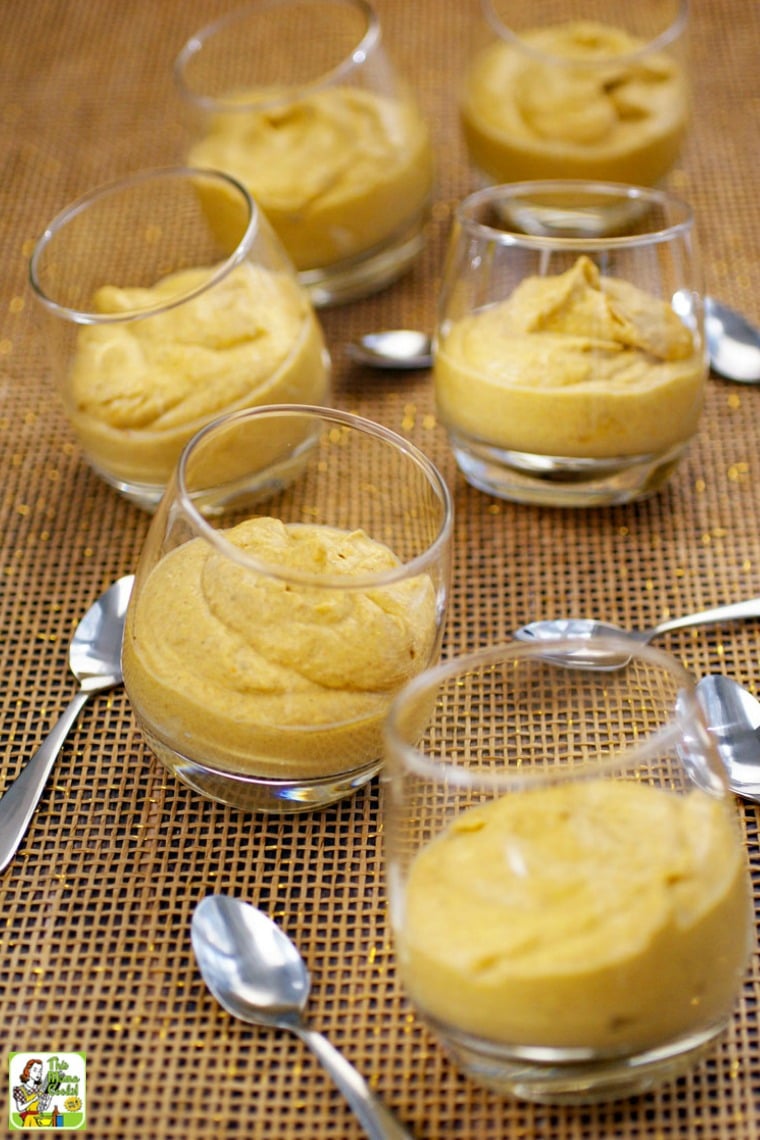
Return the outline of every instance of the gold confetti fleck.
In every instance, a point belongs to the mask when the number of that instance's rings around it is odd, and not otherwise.
[[[733,411],[741,407],[741,397],[735,393],[730,393],[727,398],[727,404]]]
[[[15,296],[10,300],[9,307],[9,312],[16,314],[22,312],[25,306],[25,298],[21,296]]]
[[[699,494],[703,494],[706,489],[706,484],[704,479],[700,478],[695,481],[695,491]]]
[[[745,462],[738,462],[729,466],[728,471],[728,479],[733,482],[744,482],[749,472],[749,464]]]

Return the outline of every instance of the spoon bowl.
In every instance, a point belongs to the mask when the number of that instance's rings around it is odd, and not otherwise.
[[[760,383],[760,330],[728,306],[709,296],[705,298],[705,333],[712,371],[726,379],[747,384]],[[432,338],[423,332],[409,329],[397,329],[368,333],[348,345],[348,353],[357,362],[376,368],[394,370],[410,370],[430,368],[432,364]],[[676,311],[683,310],[684,302],[676,296],[673,303]]]
[[[69,668],[80,683],[79,691],[70,702],[51,731],[0,799],[0,872],[6,868],[18,848],[41,796],[50,772],[67,736],[88,699],[94,694],[115,687],[122,682],[120,657],[125,616],[134,576],[126,576],[113,584],[90,608],[77,626],[69,650]]]
[[[736,795],[760,804],[760,702],[745,688],[731,678],[721,675],[708,675],[698,682],[697,695],[707,723],[715,738],[719,754],[726,770],[730,788]]]
[[[581,639],[608,636],[625,637],[635,643],[646,644],[657,636],[672,631],[699,625],[760,618],[760,597],[716,607],[708,610],[664,621],[649,629],[637,631],[626,631],[612,624],[597,621],[593,619],[568,619],[544,620],[531,623],[516,630],[513,635],[516,639],[526,641],[542,641],[548,644],[559,639]],[[607,654],[600,656],[598,652],[587,655],[579,652],[563,655],[562,662],[580,667],[608,671],[624,667],[631,658],[618,655]]]
[[[221,895],[208,895],[195,908],[191,924],[192,945],[201,974],[210,992],[227,1012],[242,1021],[264,1027],[290,1030],[309,1046],[331,1075],[372,1140],[412,1140],[411,1134],[396,1119],[375,1095],[357,1071],[321,1034],[305,1025],[303,1013],[310,991],[310,975],[296,947],[283,931],[263,912],[237,898]]]
[[[705,332],[712,371],[726,379],[741,383],[752,384],[760,383],[760,329],[752,325],[745,317],[728,306],[708,296],[705,300]]]
[[[391,329],[366,334],[348,344],[347,352],[354,361],[372,367],[391,370],[418,370],[430,368],[432,364],[432,338],[420,330],[404,329]]]

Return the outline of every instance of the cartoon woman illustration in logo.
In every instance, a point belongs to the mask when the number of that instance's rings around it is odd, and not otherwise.
[[[47,1081],[43,1083],[43,1065],[40,1059],[30,1058],[22,1071],[19,1084],[13,1088],[13,1096],[25,1128],[48,1127],[52,1094],[48,1092]]]

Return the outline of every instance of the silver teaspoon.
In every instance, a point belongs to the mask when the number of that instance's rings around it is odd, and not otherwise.
[[[94,694],[114,687],[122,682],[120,659],[125,614],[133,582],[133,576],[127,576],[114,583],[90,608],[77,626],[69,650],[69,667],[80,683],[80,688],[42,744],[0,798],[0,872],[6,868],[18,848],[41,796],[50,772],[67,736],[88,699]]]
[[[310,992],[310,976],[298,951],[286,934],[263,912],[239,899],[222,895],[208,895],[194,909],[191,925],[192,946],[203,978],[212,995],[227,1012],[246,1023],[289,1030],[298,1036],[315,1054],[330,1074],[372,1140],[412,1140],[412,1136],[374,1094],[363,1078],[323,1035],[307,1026],[302,1015]]]
[[[416,370],[430,368],[432,364],[432,339],[422,331],[407,329],[394,329],[365,334],[355,341],[347,343],[347,352],[354,361],[376,368],[392,370]]]
[[[711,367],[716,373],[726,379],[749,384],[760,383],[760,330],[731,308],[711,297],[705,297],[705,332]],[[355,361],[375,368],[399,370],[425,369],[432,366],[432,339],[424,332],[408,329],[393,329],[366,334],[347,346],[348,353]]]
[[[569,639],[582,639],[610,635],[627,638],[636,643],[645,644],[661,634],[698,625],[760,618],[760,597],[720,606],[704,611],[664,621],[649,629],[637,631],[626,631],[612,624],[589,619],[566,619],[546,620],[530,623],[515,631],[513,636],[519,640],[551,642],[560,638]],[[586,657],[580,654],[573,655],[572,662],[568,654],[564,658],[567,664],[573,663],[583,667],[610,670],[623,667],[631,658],[618,656],[596,654]]]
[[[760,803],[760,702],[746,689],[731,678],[720,675],[709,675],[698,682],[697,696],[708,724],[716,739],[719,754],[726,770],[730,789],[741,797]]]
[[[754,384],[760,383],[760,330],[749,323],[745,317],[723,304],[710,297],[705,297],[705,332],[711,366],[714,371],[726,379],[741,383]]]

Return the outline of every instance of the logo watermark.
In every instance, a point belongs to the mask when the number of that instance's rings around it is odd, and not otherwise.
[[[86,1093],[85,1054],[81,1052],[11,1052],[9,1056],[8,1070],[9,1082],[9,1127],[11,1131],[30,1128],[56,1130],[84,1130],[86,1126]]]

